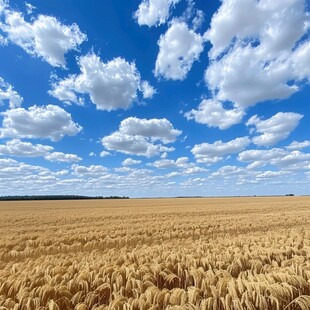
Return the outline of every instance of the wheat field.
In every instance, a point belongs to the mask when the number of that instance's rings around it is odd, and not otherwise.
[[[310,309],[310,197],[255,197],[251,198],[142,199],[116,200],[0,202],[0,309],[99,309],[157,309]]]

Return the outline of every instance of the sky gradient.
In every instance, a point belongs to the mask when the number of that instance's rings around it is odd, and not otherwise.
[[[84,1],[80,0],[0,1],[0,195],[43,195],[47,194],[114,195],[137,197],[254,195],[310,194],[310,115],[309,111],[310,91],[310,23],[309,2],[305,0],[221,0],[147,0],[141,1],[105,0]]]

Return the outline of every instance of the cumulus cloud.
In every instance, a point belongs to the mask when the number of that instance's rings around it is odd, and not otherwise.
[[[105,63],[101,61],[99,57],[93,53],[78,58],[81,73],[77,75],[72,75],[65,79],[56,81],[52,85],[52,89],[48,92],[56,98],[62,101],[80,104],[84,101],[82,95],[89,95],[91,102],[96,105],[97,109],[109,111],[120,109],[128,109],[137,98],[140,89],[144,98],[151,98],[155,92],[154,88],[146,81],[142,81],[139,73],[134,63],[129,63],[124,59],[119,57]]]
[[[7,100],[9,103],[9,107],[12,108],[16,108],[20,107],[23,101],[23,99],[14,89],[9,83],[5,82],[3,78],[0,77],[0,105],[2,105],[2,102]]]
[[[21,178],[22,179],[26,178],[34,174],[38,175],[43,174],[49,170],[47,169],[39,166],[35,166],[16,161],[17,160],[9,159],[0,159],[0,178],[4,178],[7,182],[11,179]]]
[[[190,111],[185,113],[184,116],[189,120],[194,119],[197,123],[209,125],[207,126],[212,127],[217,127],[222,130],[231,127],[232,125],[240,123],[244,115],[244,111],[236,108],[232,109],[224,109],[222,102],[215,100],[211,100],[203,99],[199,105],[197,110],[193,109]]]
[[[127,154],[132,154],[150,157],[157,155],[160,153],[172,151],[175,149],[161,145],[174,142],[181,133],[181,131],[174,129],[172,124],[166,119],[141,119],[134,117],[130,117],[120,122],[119,130],[108,136],[102,138],[102,144],[106,149],[118,151]],[[158,140],[160,143],[156,143]]]
[[[173,151],[174,149],[163,146],[160,144],[150,143],[148,138],[139,135],[135,136],[130,135],[119,132],[115,132],[110,135],[102,138],[102,144],[106,149],[121,152],[125,154],[139,155],[142,156],[151,157],[163,152]]]
[[[22,108],[12,109],[2,113],[4,118],[2,128],[0,128],[0,137],[25,138],[39,138],[50,139],[53,141],[57,141],[61,139],[66,135],[73,136],[77,134],[82,130],[81,126],[73,122],[70,114],[58,106],[52,105],[48,105],[46,106],[33,106],[28,109]]]
[[[141,90],[143,94],[143,98],[148,99],[148,98],[152,98],[156,92],[156,90],[148,83],[150,82],[144,81],[141,84]]]
[[[225,178],[229,178],[232,176],[241,176],[243,177],[249,173],[249,172],[245,170],[242,167],[227,165],[220,167],[217,171],[213,172],[210,177],[213,178],[218,178],[216,177]]]
[[[290,51],[294,46],[296,42],[305,32],[308,28],[309,17],[305,10],[305,4],[304,0],[284,0],[280,2],[271,2],[268,0],[254,1],[256,0],[243,0],[239,1],[229,0],[224,0],[217,13],[214,14],[211,21],[211,26],[207,36],[213,46],[210,52],[210,57],[215,58],[228,48],[230,47],[233,41],[240,41],[250,39],[255,40],[259,40],[266,53],[273,52],[281,52],[284,50]],[[247,12],[251,12],[250,16]]]
[[[220,140],[215,142],[211,144],[207,143],[198,144],[193,147],[191,151],[194,156],[199,163],[204,163],[208,164],[217,162],[223,159],[223,156],[238,153],[244,150],[250,143],[250,139],[247,137],[241,137],[227,142],[223,142]]]
[[[262,58],[259,47],[236,45],[229,53],[222,58],[211,63],[205,74],[205,79],[210,89],[215,93],[217,98],[222,101],[230,101],[234,103],[237,108],[245,109],[258,103],[263,101],[277,99],[286,99],[300,88],[296,84],[292,85],[288,84],[289,80],[294,78],[291,75],[292,68],[287,60],[281,58],[277,59]]]
[[[48,154],[49,152],[53,150],[53,147],[48,145],[37,144],[33,144],[29,142],[24,142],[18,139],[13,139],[0,146],[0,155],[6,155],[22,157],[35,157],[44,156]]]
[[[62,101],[67,104],[71,104],[71,102],[75,103],[79,105],[83,105],[84,101],[83,102],[83,98],[77,96],[76,92],[74,91],[75,89],[75,76],[71,76],[63,80],[57,80],[57,82],[53,82],[52,85],[52,90],[49,90],[48,93],[59,100]],[[52,78],[57,78],[56,76],[52,76]]]
[[[227,112],[220,111],[226,121],[225,129],[241,121],[242,117],[238,114],[239,118],[232,112],[241,111],[264,101],[280,99],[285,99],[301,89],[301,82],[310,78],[310,70],[308,64],[310,60],[310,42],[305,36],[310,27],[310,17],[306,9],[304,0],[286,0],[275,2],[264,0],[259,1],[251,0],[223,0],[219,9],[212,17],[210,28],[204,36],[213,45],[209,52],[210,63],[205,73],[205,81],[213,96],[213,101],[219,101]],[[187,114],[200,123],[203,118],[206,124],[213,123],[203,112],[205,108],[200,108],[193,110]],[[228,111],[224,106],[225,101],[234,104],[234,109]],[[229,122],[231,117],[234,121]]]
[[[262,167],[266,165],[266,163],[262,161],[255,161],[247,165],[246,169],[250,170],[254,170],[258,168]]]
[[[287,171],[271,171],[267,170],[267,171],[262,172],[256,175],[256,178],[259,179],[265,179],[276,178],[283,175],[289,174],[289,172]]]
[[[297,150],[292,151],[288,151],[284,149],[278,148],[274,148],[269,150],[248,150],[241,152],[238,156],[238,160],[242,162],[246,162],[250,163],[247,168],[252,169],[268,165],[273,165],[282,169],[289,170],[293,170],[310,169],[310,154],[301,152]]]
[[[47,160],[53,162],[68,162],[66,163],[73,162],[78,162],[82,160],[83,159],[75,154],[66,154],[62,152],[53,152],[43,157]]]
[[[303,117],[303,115],[296,113],[289,113],[291,112],[284,113],[280,112],[266,120],[262,120],[256,115],[252,116],[246,123],[247,126],[253,126],[256,128],[252,131],[262,134],[261,135],[253,137],[252,142],[258,145],[265,146],[271,146],[277,143],[282,140],[286,139],[293,130],[298,126],[299,122]]]
[[[229,187],[233,185],[234,191],[242,189],[238,186],[247,186],[253,190],[253,184],[255,187],[255,191],[263,189],[262,193],[266,193],[266,189],[268,192],[268,188],[272,188],[273,192],[275,190],[274,186],[270,187],[270,184],[287,184],[291,188],[294,182],[290,179],[287,178],[292,175],[293,171],[275,170],[255,171],[251,170],[241,167],[228,165],[220,168],[215,172],[211,174],[210,179],[215,180],[220,180],[221,183],[223,183]],[[284,182],[282,176],[287,175]],[[226,192],[228,190],[225,188]],[[267,187],[264,186],[267,185]]]
[[[29,54],[43,59],[51,65],[58,67],[66,67],[65,55],[71,50],[77,50],[78,46],[87,38],[85,34],[81,32],[77,24],[65,25],[54,17],[44,15],[40,15],[36,18],[28,22],[24,19],[24,17],[20,12],[14,11],[7,7],[4,11],[4,22],[0,24],[0,28],[9,41],[19,46]]]
[[[55,149],[52,146],[39,144],[33,144],[29,142],[22,141],[18,139],[13,139],[8,141],[4,144],[0,145],[0,155],[6,155],[18,157],[43,157],[47,160],[53,162],[77,162],[83,159],[74,154],[67,154],[60,152],[51,152]]]
[[[189,157],[181,157],[175,160],[167,159],[162,159],[155,161],[150,165],[159,169],[163,169],[178,168],[183,168],[188,166]]]
[[[164,77],[165,79],[180,80],[184,80],[191,68],[194,62],[198,60],[200,55],[203,50],[204,38],[199,34],[190,29],[185,22],[174,20],[165,34],[162,34],[158,42],[159,50],[155,66],[155,77]]]
[[[99,165],[83,166],[75,164],[71,166],[73,176],[74,175],[76,175],[82,177],[99,177],[107,174],[108,170],[106,167]]]
[[[291,65],[293,74],[296,79],[301,80],[307,79],[309,83],[310,79],[310,69],[308,65],[310,61],[310,41],[308,40],[299,45],[296,49],[292,55],[291,60]]]
[[[122,163],[123,166],[128,166],[140,164],[142,161],[140,160],[135,160],[131,158],[129,158],[125,159]]]
[[[104,157],[112,155],[110,154],[112,153],[105,151],[101,151],[100,153],[100,157]]]
[[[209,55],[214,61],[206,72],[206,81],[212,90],[218,90],[220,100],[231,100],[241,107],[247,107],[266,100],[286,98],[299,89],[297,85],[288,82],[297,78],[292,65],[295,61],[302,65],[304,57],[308,59],[304,52],[304,48],[308,43],[300,45],[297,52],[293,50],[300,38],[306,33],[310,26],[309,16],[305,10],[305,2],[301,0],[286,0],[275,3],[265,0],[258,1],[250,0],[235,1],[231,0],[225,0],[217,13],[213,16],[207,36],[212,45]],[[252,12],[251,16],[245,12]]]
[[[190,163],[188,157],[180,157],[175,160],[165,159],[161,159],[154,162],[150,164],[149,165],[154,167],[158,169],[179,169],[183,172],[182,173],[178,175],[189,175],[206,172],[209,170],[198,166],[193,163]],[[172,176],[176,176],[174,173]]]
[[[280,157],[273,160],[272,164],[288,169],[310,169],[310,154],[308,153],[304,153],[300,151],[296,150],[294,150],[289,153],[283,157]]]
[[[149,27],[154,26],[158,26],[165,23],[169,17],[171,8],[175,6],[181,0],[142,0],[139,6],[137,11],[135,12],[134,16],[140,26],[145,25]]]
[[[174,129],[173,125],[166,119],[141,119],[134,117],[130,117],[120,122],[120,132],[130,135],[135,136],[151,137],[152,141],[161,140],[164,144],[170,143],[175,141],[177,137],[181,134],[181,130]]]
[[[286,148],[290,150],[296,150],[305,148],[310,146],[310,141],[308,140],[306,140],[302,142],[294,141],[288,146]]]
[[[274,159],[283,157],[288,154],[287,153],[286,151],[280,148],[272,148],[274,149],[266,150],[248,150],[241,152],[238,156],[238,160],[242,162],[258,162],[265,161],[269,162]]]
[[[11,159],[0,159],[0,191],[5,195],[12,195],[12,193],[20,195],[39,194],[37,193],[46,194],[46,193],[53,194],[58,193],[67,194],[72,193],[72,186],[80,183],[78,179],[71,180],[67,170],[61,170],[55,171],[36,165],[31,165]],[[70,188],[66,187],[65,184],[70,184]]]

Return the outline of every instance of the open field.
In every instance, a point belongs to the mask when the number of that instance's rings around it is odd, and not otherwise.
[[[256,197],[252,198],[165,199],[66,201],[0,202],[0,309],[159,309],[310,309],[310,197]]]

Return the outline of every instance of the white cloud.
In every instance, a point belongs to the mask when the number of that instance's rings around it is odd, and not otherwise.
[[[230,101],[234,103],[236,107],[244,109],[266,100],[283,99],[287,98],[298,90],[298,86],[294,84],[289,86],[288,81],[292,79],[292,70],[288,61],[281,58],[265,58],[261,56],[261,50],[257,47],[236,45],[229,53],[222,58],[211,63],[205,74],[205,80],[211,90],[216,93],[217,98],[222,101]]]
[[[226,194],[228,188],[233,188],[232,194],[235,195],[241,191],[243,186],[255,192],[260,189],[262,195],[266,195],[266,191],[271,194],[275,194],[275,189],[274,185],[283,183],[279,177],[283,174],[288,174],[287,172],[283,173],[276,171],[269,171],[265,175],[260,171],[250,171],[244,168],[235,166],[223,166],[210,177],[213,179],[218,180],[218,184],[224,183],[224,190],[222,190],[223,194]],[[272,188],[271,193],[267,190]]]
[[[306,79],[310,82],[310,69],[308,63],[309,65],[310,59],[310,41],[308,40],[298,46],[294,53],[293,53],[291,61],[292,71],[295,78],[301,80]]]
[[[158,169],[180,169],[183,173],[178,175],[189,175],[206,172],[209,170],[198,166],[193,163],[190,163],[188,157],[181,157],[175,160],[165,159],[161,159],[154,162],[150,164],[147,165],[152,166]],[[173,175],[171,176],[175,176],[177,175]]]
[[[144,81],[141,84],[141,90],[143,94],[143,98],[147,99],[148,98],[152,98],[156,92],[156,90],[148,83],[150,82]]]
[[[134,117],[130,117],[123,120],[120,124],[120,132],[128,135],[137,136],[137,135],[145,137],[150,137],[154,141],[159,140],[166,144],[169,143],[174,142],[181,133],[181,131],[173,128],[173,125],[166,119],[141,119]]]
[[[208,169],[203,168],[198,166],[195,166],[194,164],[190,164],[192,165],[188,167],[183,171],[183,175],[191,175],[195,174],[208,172]]]
[[[291,173],[290,171],[276,170],[254,171],[246,168],[235,166],[227,165],[229,166],[224,166],[218,169],[218,170],[211,174],[210,179],[220,180],[221,183],[223,183],[229,187],[233,185],[234,191],[240,191],[239,185],[248,186],[252,187],[259,184],[268,184],[269,188],[271,184],[277,183],[281,185],[282,181],[281,177],[284,175],[290,175]],[[274,186],[272,186],[272,189],[275,190]],[[227,191],[226,187],[224,190]],[[257,187],[255,191],[259,188]],[[267,187],[263,193],[266,191]],[[291,181],[288,182],[291,183]]]
[[[201,10],[196,10],[195,13],[195,15],[192,21],[193,27],[195,29],[199,29],[204,22],[205,20],[205,15],[203,11]]]
[[[0,0],[0,15],[4,13],[4,10],[8,8],[8,4],[7,1],[3,0]]]
[[[5,46],[8,44],[8,40],[2,35],[0,33],[0,45]]]
[[[26,164],[25,163],[10,159],[0,159],[0,178],[4,178],[8,181],[11,179],[19,178],[23,179],[27,177],[28,176],[35,174],[40,174],[46,172],[48,169],[38,166],[34,166]]]
[[[187,168],[189,163],[188,164],[189,158],[187,157],[181,157],[176,160],[164,159],[157,160],[150,165],[159,169],[163,169],[180,168]]]
[[[100,153],[100,157],[104,157],[112,155],[110,154],[112,153],[105,151],[101,151]]]
[[[240,123],[245,113],[241,110],[236,108],[232,109],[226,110],[221,102],[216,100],[209,100],[203,99],[199,105],[197,110],[193,109],[191,111],[184,113],[185,117],[189,120],[194,119],[197,123],[209,125],[207,126],[212,127],[217,127],[220,129],[226,129],[232,126],[232,125]]]
[[[137,21],[140,26],[145,25],[149,26],[149,27],[153,26],[157,26],[165,23],[169,16],[171,8],[177,4],[181,0],[142,0],[137,10],[134,15]]]
[[[283,171],[279,170],[281,171],[265,171],[256,175],[256,178],[259,179],[265,179],[276,178],[283,175],[289,174],[289,172],[287,171]]]
[[[163,159],[167,158],[168,157],[168,153],[166,152],[165,152],[161,154],[160,158]]]
[[[78,162],[82,160],[82,158],[81,158],[75,154],[67,154],[60,152],[53,152],[43,157],[47,160],[53,162]]]
[[[251,117],[246,124],[248,126],[254,126],[255,130],[254,131],[262,135],[256,136],[252,139],[253,143],[263,146],[269,146],[273,145],[282,140],[286,139],[293,130],[298,126],[299,122],[303,117],[303,115],[296,113],[292,113],[288,112],[286,113],[280,112],[266,120],[262,120],[256,115]]]
[[[123,166],[128,166],[140,164],[142,161],[140,160],[135,160],[131,158],[129,158],[125,159],[122,163]]]
[[[176,177],[181,176],[181,173],[179,172],[174,172],[176,171],[169,173],[164,176],[166,178],[172,178]]]
[[[71,104],[71,102],[75,103],[79,105],[82,105],[83,101],[81,97],[78,97],[74,90],[75,90],[75,76],[71,76],[63,80],[58,81],[52,84],[52,89],[48,93],[54,97],[67,104]],[[51,77],[54,78],[54,76]]]
[[[307,168],[305,169],[310,169],[310,154],[308,153],[303,153],[297,150],[295,150],[286,155],[286,156],[274,159],[272,162],[274,165],[289,169],[296,169],[294,168],[300,169]]]
[[[15,164],[19,162],[15,161],[17,160],[5,158],[0,158],[0,167],[2,168],[10,165],[14,166],[12,165],[17,165]],[[0,6],[1,4],[1,0],[0,1]],[[1,169],[0,171],[1,173]]]
[[[212,178],[217,177],[225,178],[229,178],[232,176],[243,176],[243,177],[249,173],[249,172],[240,167],[228,165],[220,167],[217,171],[216,171],[212,173],[210,177]]]
[[[106,167],[100,165],[82,166],[75,164],[71,166],[73,173],[71,174],[76,175],[82,177],[98,177],[103,176],[107,174],[108,170]]]
[[[8,100],[10,109],[11,108],[15,108],[20,107],[21,103],[23,102],[23,98],[16,92],[10,84],[5,82],[3,78],[0,77],[0,105],[2,105],[3,100]]]
[[[223,142],[220,140],[215,142],[211,144],[207,143],[198,144],[193,147],[191,151],[194,156],[199,163],[207,163],[207,164],[216,162],[221,160],[224,156],[241,152],[250,144],[250,139],[247,137],[240,137],[242,138],[237,138],[228,142]]]
[[[279,148],[272,148],[274,149],[266,150],[248,150],[241,152],[238,156],[238,160],[242,162],[257,162],[265,161],[269,162],[274,159],[276,158],[283,157],[287,155],[287,151],[284,150]]]
[[[180,175],[188,175],[206,172],[209,170],[198,166],[193,163],[188,162],[190,158],[186,157],[180,157],[175,160],[169,159],[161,159],[157,160],[150,164],[148,165],[154,167],[158,169],[180,169],[182,172],[182,174],[177,174]],[[177,175],[172,175],[172,176],[176,176]]]
[[[41,138],[50,139],[53,141],[58,141],[66,135],[73,136],[77,134],[82,130],[81,126],[73,122],[70,114],[58,106],[52,105],[48,105],[46,106],[31,106],[28,110],[23,108],[12,109],[2,113],[4,117],[3,121],[3,125],[0,129],[0,137],[25,138]]]
[[[67,154],[60,152],[50,152],[54,150],[53,146],[38,144],[33,144],[29,142],[24,142],[18,139],[12,139],[14,140],[7,141],[6,144],[0,145],[0,155],[6,155],[20,157],[44,157],[46,160],[54,162],[77,162],[83,160],[75,154]]]
[[[146,81],[142,81],[139,73],[134,63],[128,63],[125,59],[118,57],[104,64],[96,54],[92,53],[79,58],[79,64],[81,73],[78,75],[72,75],[65,79],[56,81],[52,85],[52,89],[48,92],[57,99],[67,102],[73,102],[80,105],[83,99],[80,95],[89,95],[91,102],[96,105],[97,109],[109,111],[120,109],[128,109],[137,98],[140,88],[144,98],[151,98],[155,92],[154,88]]]
[[[23,157],[35,157],[44,156],[54,149],[52,146],[45,145],[39,144],[33,144],[29,142],[22,142],[21,140],[17,139],[12,139],[14,140],[7,141],[6,144],[0,145],[0,155],[7,155]]]
[[[18,12],[7,9],[4,12],[4,23],[0,24],[0,29],[5,33],[10,41],[24,49],[29,54],[42,58],[52,66],[65,67],[65,54],[72,50],[76,50],[81,43],[87,39],[86,35],[80,31],[79,27],[75,23],[68,26],[61,23],[54,17],[44,15],[40,15],[35,19],[30,22],[25,21],[24,16],[19,12]]]
[[[295,170],[310,169],[310,153],[303,153],[297,150],[291,151],[292,152],[282,149],[278,148],[274,148],[269,150],[248,150],[241,152],[238,156],[238,160],[242,162],[249,162],[248,169],[253,169],[264,166],[270,164],[285,170]]]
[[[179,80],[184,80],[193,65],[194,61],[198,60],[203,48],[204,40],[202,36],[189,29],[186,23],[174,20],[165,34],[161,36],[158,42],[159,50],[155,66],[155,76],[158,77],[162,76],[166,79]]]
[[[78,184],[82,187],[80,180],[76,179],[72,180],[67,170],[62,170],[52,171],[44,167],[31,165],[11,159],[0,159],[0,189],[2,194],[7,195],[23,195],[52,194],[59,193],[66,194],[70,194],[74,185]],[[66,187],[65,184],[70,184],[70,188]]]
[[[304,0],[287,0],[277,1],[262,0],[258,1],[254,0],[242,0],[238,1],[230,0],[224,0],[217,13],[214,14],[211,21],[211,26],[207,36],[213,46],[210,52],[211,58],[216,58],[231,45],[234,40],[238,42],[249,38],[253,40],[259,40],[266,54],[271,53],[276,53],[284,51],[289,51],[294,47],[295,43],[305,32],[309,26],[309,17],[305,10],[305,4]]]
[[[113,169],[113,173],[103,166],[98,165],[88,166],[72,165],[70,171],[64,170],[52,171],[43,167],[30,165],[10,159],[0,159],[0,190],[3,195],[11,194],[13,190],[15,194],[68,194],[101,195],[108,196],[112,194],[123,196],[133,196],[143,197],[147,191],[149,196],[179,196],[184,195],[184,190],[191,189],[188,193],[192,195],[205,195],[207,187],[209,195],[227,195],[262,194],[280,194],[286,192],[302,193],[307,191],[309,183],[307,173],[290,170],[282,170],[274,171],[270,169],[263,171],[250,171],[245,168],[234,166],[224,166],[217,171],[205,177],[188,177],[195,172],[181,168],[180,170],[158,175],[158,171],[146,169],[136,169],[125,167]],[[277,185],[282,187],[277,191]],[[201,168],[196,166],[192,170]]]
[[[189,24],[191,24],[193,29],[195,30],[199,29],[204,22],[205,18],[205,16],[204,12],[200,10],[195,8],[195,4],[194,0],[186,0],[187,4],[187,6],[185,10],[181,16],[177,18],[179,21],[183,21]]]
[[[150,157],[166,152],[172,151],[175,149],[164,146],[159,143],[154,142],[159,141],[164,144],[173,143],[181,133],[181,131],[174,129],[171,123],[166,119],[141,119],[133,117],[129,117],[120,123],[119,130],[108,136],[102,138],[102,143],[106,149],[118,151],[127,154],[132,154]]]
[[[305,148],[310,146],[310,141],[308,140],[306,140],[302,142],[294,141],[288,146],[286,148],[290,150],[296,150]]]
[[[209,52],[210,64],[205,73],[205,81],[215,100],[232,102],[235,108],[244,110],[261,102],[279,99],[285,99],[301,89],[301,81],[310,78],[309,61],[310,40],[304,36],[310,28],[310,16],[306,9],[305,0],[290,0],[276,1],[262,0],[258,1],[254,0],[223,0],[219,10],[213,15],[210,28],[205,36],[213,46]]]
[[[250,170],[254,170],[261,167],[265,166],[267,164],[263,161],[255,161],[251,163],[246,167],[246,168]]]
[[[160,144],[150,143],[148,138],[138,135],[130,135],[119,132],[115,132],[110,135],[102,138],[102,144],[106,149],[111,150],[117,151],[125,154],[138,155],[143,156],[150,157],[160,154],[158,153],[173,151],[174,149],[163,146]]]
[[[33,12],[36,8],[36,7],[29,3],[25,2],[25,3],[27,14],[32,14]]]

